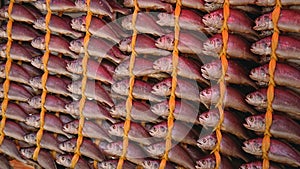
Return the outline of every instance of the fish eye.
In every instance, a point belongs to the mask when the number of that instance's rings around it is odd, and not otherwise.
[[[254,118],[252,117],[249,118],[250,122],[254,122]]]
[[[202,142],[205,143],[208,141],[205,139],[203,139]]]
[[[205,114],[204,117],[207,118],[210,116],[207,114]]]

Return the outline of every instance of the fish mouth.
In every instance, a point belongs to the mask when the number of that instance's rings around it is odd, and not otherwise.
[[[206,68],[202,67],[201,66],[201,71],[202,75],[205,79],[209,79],[210,77],[208,72]]]
[[[262,55],[266,55],[267,53],[266,49],[263,49],[265,48],[261,45],[259,45],[255,43],[251,46],[250,51],[253,52],[255,54]]]
[[[78,40],[73,40],[75,41],[71,41],[70,44],[69,49],[73,51],[73,52],[80,53],[81,53],[82,50],[83,52],[83,43],[82,42]]]
[[[83,22],[81,18],[79,18],[75,19],[77,18],[71,20],[71,25],[70,23],[71,26],[74,30],[85,31],[86,27],[85,23]]]

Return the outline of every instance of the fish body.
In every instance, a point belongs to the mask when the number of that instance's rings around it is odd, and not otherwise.
[[[11,100],[21,101],[24,102],[28,101],[32,96],[33,95],[29,89],[24,86],[21,85],[13,82],[10,82],[8,93],[8,98]],[[3,83],[0,83],[0,98],[3,98],[4,96],[4,94]]]
[[[11,35],[13,40],[24,41],[30,41],[39,36],[41,35],[34,29],[28,25],[19,23],[20,22],[14,22],[12,26]],[[0,37],[3,38],[7,38],[7,31],[6,33],[7,26],[6,24],[2,24],[0,28]]]
[[[147,159],[143,161],[142,166],[146,169],[159,169],[159,168],[161,161],[162,160],[154,159]],[[175,165],[174,165],[171,163],[167,161],[165,167],[165,169],[175,169]]]
[[[293,148],[289,145],[285,143],[275,139],[271,139],[270,142],[270,147],[268,152],[268,156],[269,160],[274,161],[280,163],[287,164],[291,166],[298,167],[300,166],[300,159],[299,152],[295,149]],[[262,144],[262,138],[256,138],[254,139],[248,140],[244,142],[244,146],[242,147],[245,152],[255,155],[260,156],[262,155],[262,148],[261,150]]]
[[[124,15],[129,15],[131,12],[131,10],[124,7],[119,3],[115,0],[111,0],[107,1],[111,7],[114,13],[118,12],[119,13],[123,14]]]
[[[62,154],[58,155],[56,159],[56,163],[57,163],[65,167],[71,168],[69,167],[71,167],[71,163],[73,156],[69,154]],[[91,169],[91,168],[87,162],[83,159],[80,156],[74,168],[75,169]]]
[[[40,142],[41,147],[46,149],[53,150],[59,153],[62,153],[62,151],[58,148],[59,142],[51,133],[45,132],[44,131]],[[37,133],[30,133],[25,135],[24,136],[24,141],[31,144],[36,144],[36,137]]]
[[[143,0],[138,2],[139,8],[151,9],[154,10],[163,10],[170,13],[173,11],[173,8],[171,4],[165,3],[160,0]],[[134,0],[124,0],[123,4],[125,5],[123,6],[130,7],[134,7]]]
[[[44,106],[48,111],[57,112],[64,112],[64,107],[68,102],[65,100],[55,95],[47,94]],[[38,95],[33,97],[28,100],[28,103],[32,108],[39,109],[41,108],[41,95]]]
[[[263,162],[261,161],[253,161],[255,162],[245,163],[247,164],[242,164],[240,167],[240,169],[263,169]],[[281,168],[271,163],[269,166],[269,169],[279,169]]]
[[[9,74],[9,78],[12,82],[13,81],[21,83],[28,84],[30,77],[29,73],[19,65],[15,63],[12,63],[11,66]],[[5,63],[1,63],[0,66],[0,76],[1,78],[5,78],[5,68],[6,64]]]
[[[212,154],[207,156],[206,156],[196,161],[196,169],[214,169],[216,166],[216,162],[217,164],[215,156]],[[221,157],[221,162],[219,168],[220,169],[232,169],[233,167],[231,163],[226,157],[222,156]]]
[[[118,163],[119,159],[108,159],[110,160],[105,160],[101,162],[98,163],[98,168],[101,169],[113,169],[117,168]],[[136,165],[126,160],[125,160],[122,166],[123,169],[131,169],[136,167]]]
[[[15,122],[10,120],[6,120],[4,129],[4,133],[5,135],[21,141],[25,140],[23,139],[23,135],[27,134],[26,133],[26,132],[19,124]]]
[[[13,169],[13,168],[10,164],[7,158],[8,157],[6,157],[3,155],[1,155],[0,160],[0,164],[3,169]]]
[[[16,60],[18,60],[26,62],[30,62],[32,58],[32,54],[29,51],[28,52],[24,46],[17,43],[15,43],[13,42],[11,46],[10,55],[11,59]],[[1,45],[0,43],[0,55],[2,58],[6,58],[6,43],[2,43]]]
[[[15,120],[22,122],[24,122],[26,117],[28,116],[28,115],[22,107],[17,104],[12,102],[8,102],[7,108],[5,114],[6,112],[6,117],[10,119]],[[1,105],[0,107],[1,109]]]
[[[35,21],[36,17],[22,5],[16,4],[15,3],[12,9],[11,16],[13,20],[22,22],[33,23]],[[0,10],[0,16],[4,18],[8,18],[8,6],[3,6]]]
[[[75,3],[71,0],[51,0],[50,5],[50,7],[51,11],[56,12],[76,12],[81,11],[75,5]],[[47,11],[46,1],[44,0],[36,0],[33,4],[35,7],[42,11]]]
[[[103,16],[107,16],[111,19],[113,19],[113,10],[110,5],[106,0],[91,0],[90,3],[90,10],[93,14],[97,14]],[[86,0],[76,0],[75,3],[76,7],[83,10],[83,11],[87,11],[87,9]]]
[[[41,149],[39,152],[37,160],[38,164],[42,167],[46,169],[56,169],[57,167],[53,158],[52,157],[52,156],[48,151]],[[34,150],[35,152],[35,147],[31,147],[27,148],[21,148],[20,150],[21,154],[27,158],[31,159],[33,158]]]
[[[205,2],[202,0],[182,0],[182,6],[189,8],[197,9],[202,11],[206,11],[204,4],[205,6]],[[176,2],[176,0],[161,0],[164,2],[175,4]]]
[[[0,150],[2,153],[14,158],[15,159],[21,162],[26,164],[27,162],[26,160],[22,158],[20,153],[18,149],[17,150],[17,146],[16,143],[11,140],[7,138],[4,138],[4,139],[1,145],[0,146]]]

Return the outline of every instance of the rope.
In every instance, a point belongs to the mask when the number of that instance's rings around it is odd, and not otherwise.
[[[121,156],[119,159],[117,169],[122,169],[122,168],[127,151],[129,141],[128,138],[128,133],[130,129],[131,117],[132,103],[133,97],[132,92],[133,94],[133,90],[135,79],[135,75],[133,74],[133,70],[136,56],[137,56],[135,49],[137,34],[138,32],[136,28],[136,21],[139,9],[138,3],[137,0],[134,0],[134,12],[132,16],[132,25],[133,29],[132,42],[131,47],[132,51],[130,59],[129,70],[129,77],[130,75],[129,86],[128,97],[126,101],[126,117],[124,125],[124,130],[122,155]]]
[[[270,136],[271,138],[270,128],[272,124],[272,116],[273,110],[272,105],[274,97],[274,87],[275,89],[274,73],[275,71],[277,58],[276,53],[276,49],[278,45],[279,34],[278,23],[279,18],[281,9],[281,2],[280,0],[276,0],[276,4],[275,8],[272,13],[272,17],[273,27],[274,32],[272,36],[271,51],[271,58],[269,64],[269,74],[270,76],[269,83],[267,91],[267,108],[265,116],[265,121],[266,125],[262,144],[262,148],[263,156],[262,154],[263,162],[263,169],[269,169],[269,162],[268,153],[270,146]]]
[[[175,31],[174,40],[174,48],[172,54],[172,80],[171,93],[169,101],[169,113],[167,122],[168,128],[166,139],[165,148],[166,146],[165,151],[160,164],[160,169],[164,169],[166,165],[166,163],[168,159],[168,153],[172,146],[172,131],[174,124],[174,115],[173,115],[175,108],[175,97],[176,99],[175,93],[177,85],[177,69],[179,57],[179,52],[178,47],[180,30],[179,19],[181,11],[181,0],[177,0],[176,3],[175,14],[174,12],[175,18],[175,22],[174,33]]]
[[[14,3],[14,0],[11,0],[8,9],[8,16],[9,20],[8,20],[6,33],[7,33],[8,40],[6,46],[6,57],[7,59],[5,67],[5,81],[3,85],[3,92],[4,98],[2,104],[1,113],[2,111],[2,118],[0,126],[0,145],[1,145],[4,139],[5,135],[4,131],[6,120],[6,112],[9,100],[8,95],[10,83],[9,76],[11,68],[12,60],[10,56],[10,52],[12,43],[12,33],[11,35],[13,20],[11,16],[12,11]]]
[[[223,103],[226,90],[225,76],[228,68],[227,53],[226,55],[228,40],[228,26],[227,22],[230,15],[229,0],[225,0],[223,6],[223,14],[224,20],[222,28],[222,34],[223,46],[222,51],[220,55],[220,57],[222,65],[222,75],[219,80],[220,93],[220,97],[216,106],[218,108],[219,112],[220,119],[215,129],[216,133],[217,140],[217,144],[213,151],[212,152],[214,153],[216,160],[216,167],[214,168],[218,169],[219,168],[221,163],[220,148],[221,143],[222,139],[221,127],[224,120],[224,111],[223,106],[224,108],[224,103]]]
[[[86,1],[87,7],[86,26],[86,33],[84,39],[84,48],[85,54],[82,61],[83,74],[82,83],[81,93],[82,97],[80,101],[79,110],[79,117],[80,115],[78,130],[78,135],[76,147],[74,156],[73,157],[71,163],[71,168],[75,168],[75,166],[77,163],[81,154],[80,152],[80,148],[83,141],[83,137],[82,132],[84,124],[84,120],[85,120],[83,113],[84,106],[86,101],[86,97],[85,93],[87,80],[87,65],[89,57],[88,48],[88,44],[90,39],[91,33],[90,35],[89,29],[92,17],[92,13],[90,10],[90,0],[88,0]]]
[[[33,155],[33,159],[36,161],[38,157],[39,152],[41,148],[40,144],[43,134],[44,130],[44,126],[45,120],[44,121],[46,110],[46,109],[44,106],[46,99],[47,91],[46,84],[48,76],[48,71],[47,66],[49,58],[50,51],[49,48],[50,38],[51,32],[49,28],[50,18],[51,20],[51,16],[50,1],[52,0],[46,0],[46,4],[47,12],[45,20],[46,33],[45,38],[45,52],[43,56],[43,63],[44,73],[42,76],[42,89],[43,89],[41,97],[41,103],[40,122],[40,128],[36,136],[36,148]]]

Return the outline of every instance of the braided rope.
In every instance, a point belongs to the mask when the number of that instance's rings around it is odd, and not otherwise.
[[[225,0],[223,6],[223,15],[224,19],[222,29],[222,34],[223,46],[222,51],[220,55],[220,57],[222,65],[222,74],[219,80],[220,93],[220,97],[216,105],[217,109],[218,107],[220,119],[216,127],[215,128],[217,140],[217,144],[213,151],[212,152],[214,153],[216,160],[216,167],[214,168],[218,169],[219,168],[221,163],[220,148],[221,143],[222,139],[221,127],[224,120],[224,103],[223,103],[226,91],[226,87],[225,76],[228,68],[227,53],[226,55],[228,40],[228,26],[227,22],[230,15],[229,0]]]
[[[48,71],[47,66],[50,52],[49,47],[51,32],[49,26],[50,21],[52,12],[51,13],[50,5],[50,1],[52,0],[46,0],[47,13],[45,19],[46,34],[45,37],[45,52],[43,56],[43,63],[44,73],[41,80],[42,82],[42,89],[43,89],[41,97],[41,103],[40,122],[40,128],[36,135],[36,148],[33,155],[33,159],[36,161],[38,157],[39,152],[41,148],[41,147],[40,143],[43,135],[44,129],[46,108],[44,107],[46,99],[47,91],[46,84],[49,72]]]
[[[122,155],[121,156],[119,159],[117,169],[122,169],[122,168],[127,151],[128,145],[129,144],[128,133],[130,129],[131,117],[132,103],[133,97],[132,92],[133,94],[133,90],[135,79],[135,74],[134,76],[133,71],[136,55],[137,57],[137,54],[135,50],[136,41],[138,32],[136,28],[136,21],[139,9],[138,3],[137,0],[134,0],[134,12],[132,16],[132,22],[133,32],[131,46],[132,51],[130,59],[129,68],[129,77],[130,75],[129,86],[128,97],[126,101],[126,117],[124,125],[124,130]]]
[[[9,20],[8,20],[6,33],[7,33],[8,40],[6,46],[6,57],[7,59],[5,67],[5,81],[3,85],[3,92],[4,98],[2,104],[1,113],[2,111],[2,118],[0,126],[0,145],[1,145],[4,139],[5,135],[4,131],[6,120],[6,112],[9,100],[8,95],[10,83],[9,76],[11,68],[12,60],[10,56],[10,52],[12,43],[12,28],[13,20],[11,16],[12,11],[14,3],[14,0],[11,0],[8,9],[8,16]]]
[[[269,162],[268,153],[270,146],[270,139],[271,135],[270,130],[272,123],[272,116],[273,110],[272,105],[274,98],[274,89],[275,87],[274,74],[276,67],[277,56],[276,53],[276,49],[278,45],[279,34],[278,23],[279,18],[281,9],[281,2],[280,0],[276,0],[276,4],[275,8],[272,13],[272,17],[273,27],[274,32],[272,36],[271,49],[271,58],[269,64],[269,77],[270,75],[269,83],[267,91],[267,110],[265,116],[265,121],[266,125],[262,144],[262,148],[263,156],[262,154],[263,162],[263,169],[269,169]]]
[[[81,89],[81,93],[82,97],[80,101],[79,110],[79,117],[80,115],[78,130],[78,135],[76,147],[74,156],[73,157],[71,163],[71,168],[75,168],[75,166],[77,163],[81,154],[80,152],[80,148],[83,141],[83,136],[82,132],[84,125],[84,121],[85,119],[83,113],[84,106],[86,101],[86,97],[85,93],[87,80],[88,79],[87,74],[87,65],[89,57],[88,48],[88,44],[90,39],[91,33],[90,35],[89,29],[92,17],[92,13],[90,10],[90,0],[86,0],[87,9],[86,22],[86,33],[84,39],[84,48],[85,54],[82,61],[82,66],[83,70],[82,74],[83,74]]]
[[[168,159],[168,155],[169,151],[172,147],[172,131],[174,124],[174,115],[173,115],[175,108],[175,100],[176,98],[175,93],[177,85],[177,71],[179,56],[179,52],[178,47],[180,30],[179,19],[181,11],[181,0],[177,0],[176,3],[175,14],[174,12],[175,17],[175,21],[174,34],[175,32],[174,39],[174,48],[172,54],[172,80],[171,93],[169,101],[169,112],[167,124],[168,128],[166,139],[165,147],[165,151],[161,161],[159,169],[164,169],[166,165],[166,163]]]

